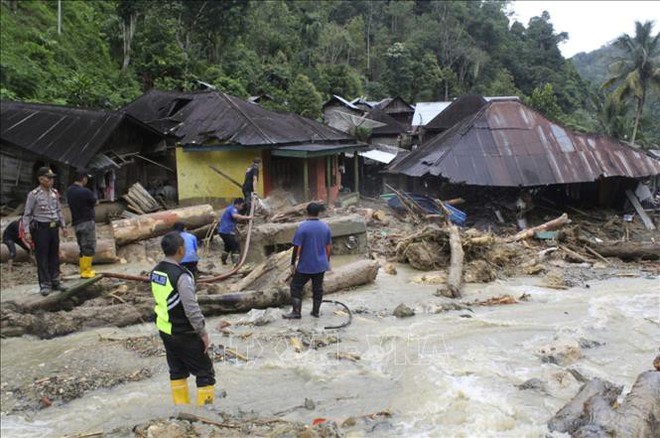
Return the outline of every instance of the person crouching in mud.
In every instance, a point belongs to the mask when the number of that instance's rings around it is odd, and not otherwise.
[[[210,339],[205,327],[205,320],[196,298],[193,274],[180,264],[186,253],[184,239],[176,230],[165,235],[160,242],[165,257],[152,271],[150,277],[151,288],[155,301],[156,324],[165,348],[169,370],[172,396],[175,405],[189,404],[189,396],[187,379],[191,373],[196,376],[197,398],[197,405],[213,404],[214,397],[215,374],[212,361],[207,353],[210,346]]]
[[[308,218],[298,226],[292,242],[294,246],[292,254],[291,267],[292,278],[290,289],[292,308],[291,312],[282,316],[286,319],[300,319],[303,289],[307,281],[312,280],[313,301],[312,316],[319,317],[323,294],[323,280],[325,272],[330,270],[330,259],[332,247],[332,239],[330,227],[326,223],[319,220],[318,216],[324,206],[313,202],[307,205]]]

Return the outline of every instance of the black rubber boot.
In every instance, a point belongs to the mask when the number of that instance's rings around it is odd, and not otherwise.
[[[285,319],[301,319],[301,313],[302,299],[296,298],[292,298],[291,300],[292,308],[291,312],[287,314],[284,314],[281,316]]]
[[[227,259],[229,255],[227,252],[223,252],[221,257],[221,261],[223,265],[226,265],[227,263]]]
[[[313,300],[313,307],[311,312],[310,315],[317,318],[320,316],[320,309],[322,302],[322,300]]]

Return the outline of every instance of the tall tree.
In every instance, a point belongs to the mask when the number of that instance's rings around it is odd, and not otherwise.
[[[606,88],[614,84],[619,84],[615,94],[623,99],[632,99],[636,105],[631,144],[635,143],[640,122],[648,94],[651,88],[660,88],[660,33],[653,35],[653,21],[646,21],[645,23],[635,22],[635,35],[622,34],[613,44],[625,53],[611,65],[612,77],[602,85]]]
[[[138,19],[143,12],[145,7],[145,3],[141,1],[129,0],[118,0],[116,4],[116,12],[121,21],[120,22],[123,44],[123,58],[121,70],[123,71],[127,69],[131,59],[132,43],[137,27]]]
[[[321,115],[322,98],[321,94],[316,89],[314,85],[308,77],[302,74],[297,76],[289,91],[288,98],[289,106],[291,110],[303,116],[311,118],[317,118]]]

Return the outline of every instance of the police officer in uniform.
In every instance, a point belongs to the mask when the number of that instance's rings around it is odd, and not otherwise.
[[[25,232],[25,240],[29,243],[34,242],[36,260],[37,264],[40,293],[45,296],[53,290],[66,291],[60,280],[59,249],[59,229],[62,228],[64,238],[68,236],[61,209],[60,196],[57,190],[53,188],[53,184],[55,175],[49,167],[40,167],[37,172],[38,181],[40,185],[28,194],[23,219],[23,225]]]
[[[205,327],[205,320],[196,298],[194,277],[191,272],[180,264],[186,253],[184,239],[176,230],[165,235],[160,242],[165,257],[152,271],[150,277],[151,288],[155,301],[156,325],[164,345],[169,369],[171,389],[175,405],[190,403],[187,379],[191,373],[196,377],[197,405],[213,404],[214,398],[215,373],[212,362],[208,354],[210,343],[209,335]]]

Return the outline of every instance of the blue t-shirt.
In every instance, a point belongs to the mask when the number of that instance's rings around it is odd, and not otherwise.
[[[235,231],[237,222],[232,215],[238,214],[237,208],[232,204],[227,207],[222,215],[221,220],[218,227],[218,232],[224,234],[233,234]]]
[[[198,246],[197,237],[191,233],[185,232],[181,232],[180,234],[184,241],[185,247],[185,254],[180,263],[197,262],[199,259],[197,253]]]
[[[330,245],[332,241],[330,228],[326,223],[316,219],[308,219],[299,225],[293,239],[293,245],[299,247],[297,272],[308,274],[314,274],[327,271],[329,267],[329,263],[326,252],[326,245]]]

